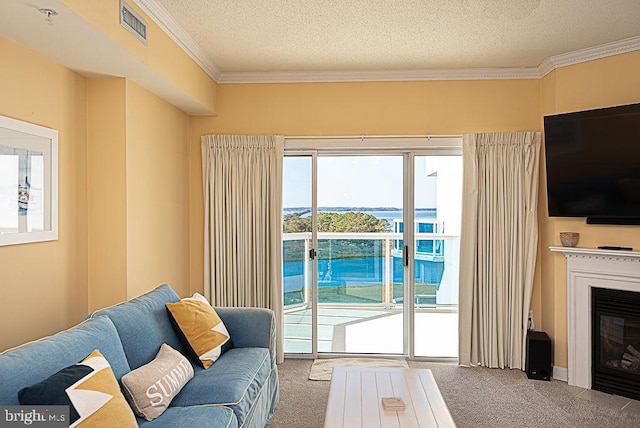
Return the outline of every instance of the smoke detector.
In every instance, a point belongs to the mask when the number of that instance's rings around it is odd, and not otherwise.
[[[58,13],[56,10],[49,8],[42,8],[37,10],[44,15],[45,15],[45,20],[49,26],[53,26],[54,24],[53,17],[58,15]]]

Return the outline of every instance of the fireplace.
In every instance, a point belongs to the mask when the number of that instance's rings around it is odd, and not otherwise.
[[[595,325],[592,295],[598,294],[598,290],[629,292],[640,296],[640,251],[622,251],[569,247],[552,247],[549,249],[565,254],[567,262],[567,335],[568,355],[566,368],[554,366],[554,378],[567,381],[570,385],[592,389],[602,389],[595,384],[602,381],[593,379],[594,367],[600,367],[601,376],[619,375],[618,381],[623,383],[630,379],[637,381],[639,373],[632,373],[628,370],[611,367],[606,367],[607,361],[601,362],[595,358],[609,358],[609,365],[613,365],[616,359],[621,367],[635,361],[624,354],[634,355],[631,351],[618,353],[630,345],[638,351],[640,347],[633,344],[633,339],[625,336],[633,336],[640,331],[630,326],[639,324],[640,315],[637,311],[640,305],[635,302],[636,312],[625,320],[621,321],[623,310],[619,307],[609,311],[604,321],[600,320]],[[600,340],[600,327],[613,336],[606,339],[611,346],[605,349],[605,356],[598,350],[598,356],[594,354],[594,340]],[[621,391],[615,391],[614,394],[627,395]],[[626,300],[613,298],[620,301],[624,304]]]
[[[628,291],[597,288],[592,288],[592,311],[593,315],[592,334],[592,345],[593,349],[592,360],[592,388],[598,390],[640,400],[640,293]]]

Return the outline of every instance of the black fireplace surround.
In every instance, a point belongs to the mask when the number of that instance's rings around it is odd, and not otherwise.
[[[591,288],[592,302],[592,389],[640,400],[640,293],[628,291],[599,288]]]

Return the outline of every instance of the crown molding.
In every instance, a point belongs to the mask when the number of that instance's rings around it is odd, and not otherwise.
[[[531,79],[540,77],[537,68],[479,68],[477,69],[416,69],[394,70],[348,71],[302,72],[255,72],[221,73],[219,83],[290,83],[313,82],[362,82],[385,81],[416,81],[439,80],[483,80],[506,79]]]
[[[168,12],[157,0],[131,0],[138,6],[186,53],[190,57],[216,82],[220,79],[221,73],[214,62],[208,55],[191,37],[184,29]]]
[[[556,68],[554,64],[549,60],[551,59],[547,58],[537,67],[538,73],[538,78],[541,78],[545,76],[551,72]]]
[[[546,59],[538,66],[540,77],[544,76],[555,69],[598,59],[639,50],[640,50],[640,36],[637,36],[625,39],[575,51],[564,54],[556,55]]]
[[[461,80],[540,79],[555,69],[624,53],[640,50],[640,36],[549,57],[536,67],[508,68],[444,69],[367,70],[363,71],[338,71],[264,72],[221,72],[213,61],[206,53],[187,33],[157,0],[131,0],[137,5],[173,40],[215,81],[220,84],[263,83],[351,82],[396,81]]]

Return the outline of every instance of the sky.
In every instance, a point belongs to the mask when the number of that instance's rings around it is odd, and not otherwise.
[[[403,156],[318,156],[318,207],[388,207],[403,208]],[[284,182],[283,207],[311,207],[311,156],[285,156],[284,161]],[[419,178],[416,182],[416,208],[435,208],[435,179],[426,177],[424,162],[418,157],[416,163],[416,174]]]

